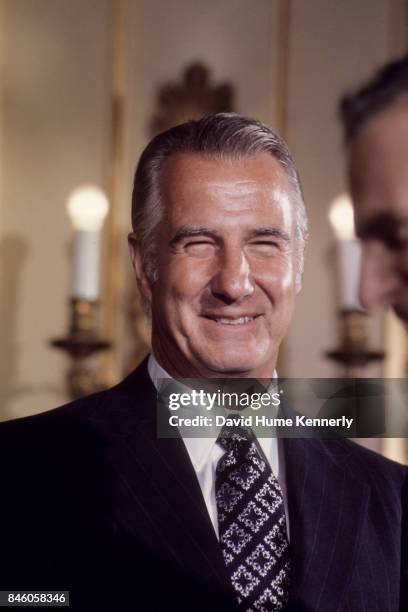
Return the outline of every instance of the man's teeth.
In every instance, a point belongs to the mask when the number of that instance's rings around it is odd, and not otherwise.
[[[222,318],[215,318],[216,323],[231,325],[239,325],[247,323],[254,320],[256,318],[254,317],[246,316],[234,319]]]

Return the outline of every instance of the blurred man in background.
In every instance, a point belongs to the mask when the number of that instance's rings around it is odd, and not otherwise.
[[[363,259],[360,286],[360,299],[363,306],[372,312],[392,307],[403,321],[408,322],[408,55],[385,66],[366,84],[354,93],[343,98],[340,107],[349,157],[349,174],[352,197],[355,209],[356,232],[363,244]]]

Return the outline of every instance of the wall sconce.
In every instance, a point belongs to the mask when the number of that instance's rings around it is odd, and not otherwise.
[[[69,354],[71,362],[67,375],[67,384],[69,395],[73,399],[95,392],[101,388],[100,382],[89,362],[89,357],[95,353],[110,348],[112,343],[100,338],[98,332],[98,318],[100,287],[101,248],[102,230],[104,222],[109,210],[109,203],[104,193],[96,186],[83,186],[74,190],[68,198],[67,211],[75,231],[74,245],[70,323],[67,337],[53,340],[51,344]]]

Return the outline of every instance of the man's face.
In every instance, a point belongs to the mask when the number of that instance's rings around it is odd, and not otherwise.
[[[217,161],[195,154],[176,154],[169,158],[162,171],[160,187],[164,206],[164,216],[157,230],[159,248],[158,279],[143,293],[151,303],[153,349],[160,363],[172,376],[187,377],[202,376],[207,377],[236,376],[265,378],[271,376],[275,367],[279,346],[286,333],[292,314],[296,294],[293,215],[287,176],[277,161],[266,153],[233,162]]]
[[[387,109],[371,119],[363,126],[350,150],[350,174],[352,194],[355,206],[356,231],[363,243],[363,260],[360,285],[360,299],[363,306],[372,311],[382,310],[391,305],[403,320],[408,321],[408,101],[401,99]]]

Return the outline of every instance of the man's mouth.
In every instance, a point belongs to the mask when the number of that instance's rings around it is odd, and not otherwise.
[[[232,326],[244,325],[250,323],[259,317],[261,315],[246,315],[238,317],[232,318],[234,317],[219,317],[211,315],[206,315],[205,318],[209,319],[221,325],[234,325]]]

